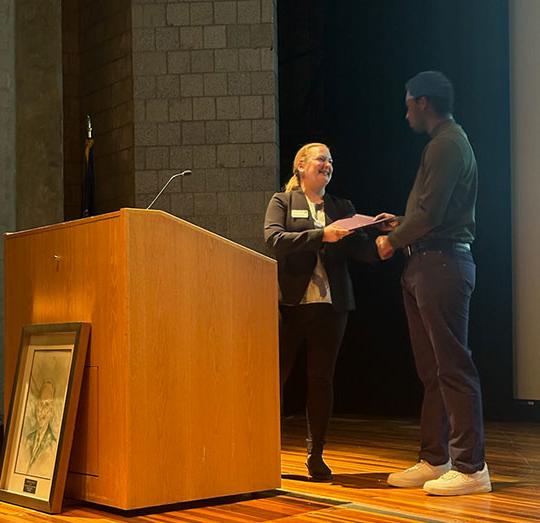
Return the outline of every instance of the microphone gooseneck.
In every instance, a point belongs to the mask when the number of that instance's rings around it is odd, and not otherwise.
[[[158,199],[165,190],[172,180],[178,177],[182,177],[192,175],[192,171],[190,170],[185,170],[183,171],[175,174],[171,176],[149,205],[146,208],[146,210],[149,210]]]

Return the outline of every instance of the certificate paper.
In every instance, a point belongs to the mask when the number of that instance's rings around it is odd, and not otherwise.
[[[371,216],[359,214],[355,214],[355,215],[349,218],[341,219],[331,223],[332,227],[335,225],[346,229],[350,231],[394,220],[396,218],[387,218],[376,220]]]

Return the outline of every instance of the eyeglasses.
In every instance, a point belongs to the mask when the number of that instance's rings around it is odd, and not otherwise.
[[[333,165],[333,161],[332,157],[328,156],[321,155],[313,158],[308,158],[312,161],[315,161],[320,163],[324,163],[327,162],[332,165]]]

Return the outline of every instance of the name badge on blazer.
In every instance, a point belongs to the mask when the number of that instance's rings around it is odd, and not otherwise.
[[[305,210],[299,209],[293,209],[292,208],[291,213],[292,218],[308,218],[309,216],[309,211],[304,209]]]

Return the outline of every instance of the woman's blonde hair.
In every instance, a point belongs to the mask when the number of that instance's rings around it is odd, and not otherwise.
[[[301,189],[300,174],[299,168],[300,164],[304,162],[307,156],[310,149],[314,147],[328,147],[322,143],[309,143],[302,146],[297,152],[294,159],[293,163],[293,167],[292,171],[293,173],[291,177],[285,186],[285,192],[289,192]]]

